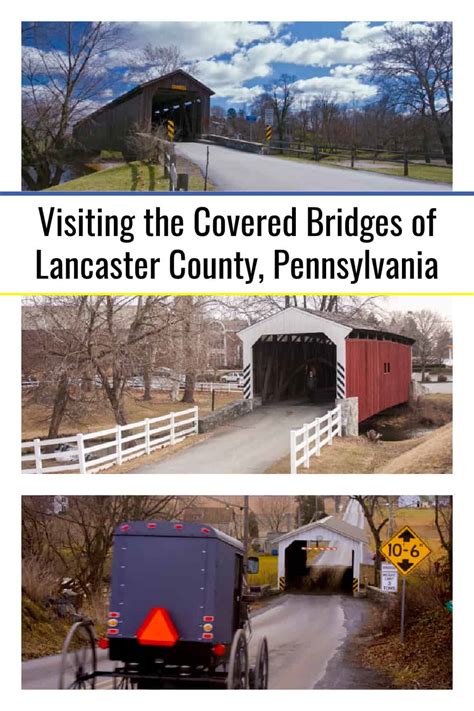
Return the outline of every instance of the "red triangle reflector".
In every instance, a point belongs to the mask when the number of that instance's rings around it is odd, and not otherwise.
[[[168,612],[165,608],[152,608],[139,629],[137,633],[138,642],[143,645],[168,646],[174,646],[179,639],[179,635]]]

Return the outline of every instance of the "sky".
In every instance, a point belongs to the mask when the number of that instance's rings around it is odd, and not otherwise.
[[[134,87],[145,79],[144,69],[137,65],[137,53],[147,44],[158,46],[177,46],[185,57],[186,65],[198,79],[216,92],[213,103],[225,107],[247,108],[257,96],[264,91],[265,86],[285,73],[294,77],[293,88],[298,97],[311,100],[323,94],[340,103],[361,105],[377,99],[377,87],[368,76],[368,59],[374,47],[384,42],[386,23],[378,22],[291,23],[238,21],[234,22],[146,22],[122,23],[124,46],[110,51],[101,58],[99,71],[107,71],[115,81],[93,100],[100,106]],[[26,37],[23,56],[37,58],[42,51],[33,37]],[[56,40],[56,54],[64,51],[64,42],[58,32]],[[46,57],[51,63],[56,60],[50,52]],[[410,23],[415,27],[423,29],[423,23]],[[85,23],[75,23],[78,30]]]
[[[408,296],[397,296],[385,297],[381,302],[381,306],[384,310],[391,311],[411,311],[428,310],[438,312],[446,322],[451,322],[452,318],[452,298],[444,296],[420,295],[412,295]]]

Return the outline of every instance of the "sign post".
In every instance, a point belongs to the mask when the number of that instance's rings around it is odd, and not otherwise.
[[[257,116],[252,114],[248,115],[246,115],[246,121],[250,123],[250,140],[252,143],[252,126],[257,120]]]
[[[400,640],[403,644],[404,640],[404,635],[405,613],[406,587],[406,576],[402,580],[401,606],[400,630]]]
[[[406,602],[406,577],[411,574],[416,567],[431,553],[431,548],[408,526],[404,526],[385,543],[381,546],[380,550],[386,561],[390,562],[402,576],[400,638],[403,643],[404,640],[404,633]]]

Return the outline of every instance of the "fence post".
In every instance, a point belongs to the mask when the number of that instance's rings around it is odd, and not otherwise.
[[[338,426],[337,431],[337,436],[342,436],[342,409],[341,405],[337,405],[336,409],[337,409]]]
[[[78,459],[79,465],[79,474],[87,474],[87,467],[85,458],[84,447],[84,439],[83,434],[79,433],[77,436]]]
[[[172,446],[175,442],[175,413],[171,411],[170,416],[170,443]]]
[[[35,467],[37,475],[43,473],[42,463],[41,448],[41,439],[35,439],[34,442]]]
[[[309,426],[306,422],[303,426],[304,446],[304,468],[309,468]]]
[[[150,420],[149,418],[145,418],[145,452],[147,455],[150,454],[151,449],[150,448]]]
[[[408,152],[406,151],[404,151],[404,176],[407,177],[408,177],[409,173],[409,167],[408,156]]]
[[[122,435],[121,426],[119,423],[116,428],[116,453],[117,465],[121,465],[123,460],[122,459]]]
[[[351,168],[354,168],[355,164],[356,156],[356,150],[354,146],[353,146],[351,150]]]
[[[316,449],[315,453],[319,458],[320,454],[320,421],[318,417],[315,421],[315,435]]]
[[[173,157],[171,153],[170,152],[169,159],[169,170],[168,174],[169,180],[169,191],[172,192],[174,191],[173,180]]]
[[[189,175],[186,173],[178,173],[177,176],[177,185],[176,187],[177,191],[188,191],[189,189]]]
[[[291,474],[297,474],[296,455],[296,444],[297,430],[291,430],[290,435],[291,460],[290,471]]]
[[[331,409],[328,414],[328,445],[332,445],[333,443],[333,412]]]
[[[198,426],[199,422],[198,411],[198,406],[195,406],[194,409],[194,415],[193,413],[194,421],[194,434],[198,434],[199,431]]]

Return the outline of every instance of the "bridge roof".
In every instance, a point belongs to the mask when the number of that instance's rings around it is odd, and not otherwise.
[[[374,325],[366,320],[355,316],[337,312],[325,312],[291,306],[252,324],[241,330],[238,335],[245,335],[255,329],[261,329],[263,323],[267,323],[269,327],[269,333],[277,334],[280,322],[290,319],[294,320],[296,332],[303,327],[309,329],[312,322],[315,330],[320,330],[324,322],[329,322],[346,333],[346,337],[353,337],[359,335],[367,337],[381,336],[411,345],[416,341],[393,328],[388,329],[383,326]],[[301,317],[305,318],[304,327]]]
[[[179,69],[138,85],[127,92],[117,97],[103,106],[76,122],[75,127],[86,121],[128,100],[141,92],[146,88],[156,85],[157,88],[173,78],[189,81],[210,97],[215,94],[215,92],[184,70]],[[187,92],[182,91],[183,95]]]
[[[334,516],[330,516],[315,522],[312,522],[294,530],[284,534],[274,539],[272,543],[278,543],[288,539],[295,538],[301,535],[304,539],[311,540],[311,534],[318,529],[324,529],[331,533],[336,533],[343,537],[357,542],[368,543],[369,538],[366,532],[362,529],[346,522],[339,518]]]

